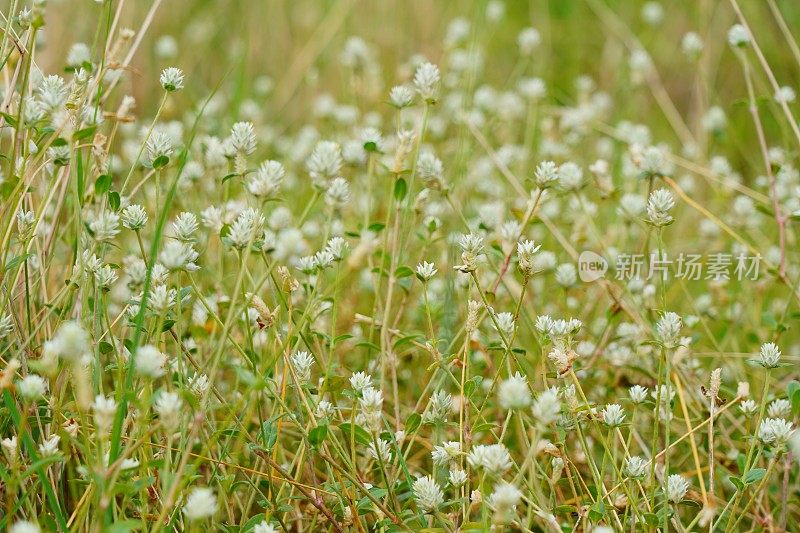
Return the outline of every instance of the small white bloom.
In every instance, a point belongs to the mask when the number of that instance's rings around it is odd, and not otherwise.
[[[49,438],[39,445],[39,451],[42,456],[47,457],[55,455],[59,450],[58,446],[60,441],[60,437],[56,434],[52,434]]]
[[[122,218],[122,225],[126,228],[136,231],[143,229],[147,223],[148,219],[147,211],[140,205],[134,204],[128,206],[123,210],[121,220]]]
[[[684,499],[689,487],[689,483],[679,474],[673,474],[668,477],[667,482],[667,497],[670,502],[675,503],[679,503]]]
[[[476,445],[470,452],[467,457],[467,461],[470,466],[474,468],[482,468],[486,473],[491,475],[500,476],[511,468],[513,464],[511,457],[506,447],[501,444],[496,444],[492,445]]]
[[[531,401],[531,394],[526,378],[518,372],[515,375],[501,382],[498,389],[498,394],[500,405],[505,409],[521,409],[530,405]]]
[[[150,345],[140,346],[136,353],[135,360],[135,368],[137,373],[142,376],[152,378],[157,378],[164,375],[164,365],[166,361],[166,356],[158,350],[155,346]]]
[[[670,191],[662,188],[654,191],[649,195],[647,206],[647,213],[649,222],[653,225],[659,227],[668,225],[673,221],[673,217],[668,213],[675,205],[673,196]]]
[[[9,533],[40,533],[41,530],[37,524],[31,521],[25,520],[19,520],[14,523],[9,529]]]
[[[421,97],[427,101],[435,101],[438,95],[440,76],[438,67],[431,63],[427,62],[420,65],[417,69],[414,78],[414,83]]]
[[[760,364],[765,368],[777,368],[780,364],[780,360],[782,355],[781,351],[775,343],[764,343],[760,349]]]
[[[742,24],[736,24],[730,28],[727,35],[729,44],[734,47],[738,47],[739,48],[747,46],[750,42],[750,35],[747,29]]]
[[[390,94],[390,103],[396,108],[400,109],[411,106],[413,102],[413,93],[411,89],[404,85],[392,87]]]
[[[198,521],[213,516],[217,510],[217,500],[215,494],[210,488],[204,487],[195,487],[190,493],[182,510],[188,521]]]
[[[648,462],[643,458],[639,456],[632,456],[626,461],[625,468],[625,473],[629,476],[635,479],[643,478],[646,473]]]
[[[182,89],[184,85],[184,75],[181,69],[174,67],[168,67],[161,72],[160,78],[160,82],[162,86],[166,91],[171,92],[178,91]]]
[[[292,355],[291,358],[292,367],[299,383],[301,385],[307,384],[311,378],[311,369],[314,363],[314,359],[307,351],[299,351]]]
[[[623,424],[625,417],[624,409],[618,404],[608,404],[602,412],[602,416],[605,423],[606,424],[611,427],[618,427]]]
[[[181,413],[183,403],[178,393],[165,391],[167,392],[161,392],[155,402],[154,409],[161,421],[168,431],[174,431],[178,425]]]
[[[372,377],[364,372],[356,372],[350,377],[349,381],[353,390],[357,392],[361,392],[366,389],[371,387],[372,381]]]
[[[412,488],[417,506],[424,512],[436,511],[444,503],[444,497],[442,489],[434,479],[430,476],[423,476],[414,481]]]
[[[92,407],[94,411],[94,418],[97,429],[101,434],[103,434],[109,431],[114,420],[117,410],[117,404],[114,398],[107,398],[102,395],[98,394],[95,399]]]
[[[46,393],[47,383],[41,376],[34,374],[29,374],[16,383],[17,390],[22,397],[28,400],[36,400],[42,397]]]

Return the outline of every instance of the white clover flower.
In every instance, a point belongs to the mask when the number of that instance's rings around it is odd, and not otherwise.
[[[223,219],[223,214],[220,208],[214,206],[210,206],[203,210],[200,215],[203,226],[217,233],[221,230],[224,224]]]
[[[154,410],[158,415],[162,423],[168,431],[174,431],[179,424],[183,403],[179,395],[175,392],[165,392],[160,393],[157,398],[154,405]]]
[[[629,395],[632,403],[637,404],[641,404],[646,400],[648,389],[640,385],[633,385],[629,390]]]
[[[457,441],[449,441],[441,445],[435,445],[433,450],[431,453],[433,463],[440,466],[446,465],[458,458],[461,452],[461,444]]]
[[[194,240],[193,234],[196,232],[199,227],[197,218],[193,213],[187,212],[182,212],[172,223],[172,232],[175,239],[186,242],[193,242]]]
[[[434,277],[438,271],[433,263],[429,263],[424,261],[416,266],[416,274],[419,279],[424,282],[428,281]]]
[[[750,35],[747,29],[742,24],[736,24],[729,29],[727,36],[729,44],[733,47],[738,48],[746,47],[750,42]]]
[[[310,175],[314,181],[315,185],[320,186],[326,181],[335,177],[339,173],[343,163],[340,145],[332,141],[319,141],[306,161],[306,166]]]
[[[422,421],[426,423],[443,423],[447,421],[447,417],[452,408],[452,396],[444,390],[437,390],[432,394],[427,407],[422,416]]]
[[[554,320],[548,315],[539,315],[535,323],[534,327],[541,333],[546,335],[550,335],[553,329],[554,324]]]
[[[561,410],[561,403],[556,389],[547,389],[534,400],[532,408],[532,413],[535,420],[542,426],[546,426],[557,420]]]
[[[777,399],[771,403],[768,407],[767,412],[769,418],[788,418],[791,413],[791,402],[786,399]]]
[[[166,356],[162,353],[154,346],[149,344],[140,347],[136,352],[135,361],[135,369],[138,375],[154,379],[164,375],[164,366],[166,362]]]
[[[605,424],[611,427],[619,427],[624,423],[625,413],[622,407],[618,404],[609,404],[603,409],[602,414],[603,420]]]
[[[655,26],[659,24],[663,21],[664,13],[664,8],[659,2],[653,1],[648,1],[642,7],[642,17],[644,21],[652,26]]]
[[[436,100],[438,96],[440,79],[440,75],[438,67],[431,63],[427,62],[420,65],[415,72],[414,80],[414,84],[421,97],[426,101],[431,102]]]
[[[199,255],[190,243],[175,241],[168,241],[158,256],[161,263],[167,270],[172,271],[186,269],[192,271],[197,268],[194,262]]]
[[[195,376],[189,377],[187,381],[190,389],[193,394],[198,397],[203,397],[209,389],[211,384],[209,379],[206,374],[196,374]]]
[[[792,87],[788,86],[781,86],[776,92],[774,96],[774,100],[778,103],[784,103],[788,104],[793,103],[796,99],[796,92]]]
[[[256,237],[262,232],[265,221],[263,214],[259,211],[252,208],[248,208],[241,213],[232,224],[229,232],[226,237],[227,242],[235,248],[242,249],[254,242]]]
[[[359,399],[359,403],[364,419],[371,429],[375,430],[380,429],[382,421],[382,414],[383,396],[382,392],[371,387],[366,387],[361,392],[361,396]]]
[[[60,437],[54,433],[46,440],[41,443],[38,448],[40,453],[43,457],[49,457],[55,455],[59,450]]]
[[[31,521],[25,520],[19,520],[14,523],[9,529],[9,533],[40,533],[41,530],[37,524]]]
[[[666,312],[656,324],[656,334],[659,341],[667,348],[673,349],[679,346],[680,342],[680,333],[682,326],[682,322],[681,318],[677,313],[671,312]]]
[[[626,193],[620,198],[619,203],[618,212],[623,215],[632,218],[637,218],[646,210],[646,202],[644,198],[638,194]]]
[[[704,45],[700,36],[695,32],[687,32],[683,37],[681,43],[682,50],[685,55],[693,59],[697,57],[703,49]]]
[[[483,469],[488,475],[500,476],[509,470],[513,465],[511,457],[506,447],[501,444],[495,444],[493,445],[477,445],[470,451],[467,457],[467,461],[470,466],[477,469]]]
[[[689,483],[679,474],[673,474],[668,477],[667,482],[667,497],[670,502],[675,503],[679,503],[684,499],[689,487]]]
[[[523,240],[517,243],[517,251],[518,265],[521,272],[526,276],[531,276],[537,272],[536,255],[542,245],[536,245],[534,241],[530,240]]]
[[[656,190],[651,193],[648,199],[647,208],[648,221],[653,225],[659,227],[665,226],[673,222],[673,218],[668,212],[673,208],[675,204],[673,196],[670,191],[662,188]]]
[[[314,256],[305,256],[297,259],[297,267],[302,273],[309,275],[313,275],[317,271],[318,267],[316,259]]]
[[[583,170],[576,164],[572,162],[566,162],[558,167],[558,176],[559,184],[564,190],[572,191],[580,189],[583,184]]]
[[[89,334],[76,322],[72,321],[63,323],[56,332],[52,340],[48,341],[45,345],[45,352],[49,352],[58,357],[69,360],[74,361],[78,360],[91,351]]]
[[[0,440],[0,446],[9,463],[15,464],[18,456],[18,441],[15,435],[11,437]]]
[[[462,250],[462,255],[461,255],[464,265],[460,267],[456,267],[460,270],[467,272],[474,271],[477,267],[477,257],[482,254],[483,248],[483,239],[481,236],[473,234],[467,234],[459,236],[458,243]]]
[[[761,422],[758,431],[758,437],[761,442],[772,446],[776,448],[781,448],[787,444],[793,433],[793,427],[792,423],[781,418],[769,418]]]
[[[94,412],[94,418],[97,429],[101,434],[103,434],[109,431],[114,420],[117,410],[117,404],[114,398],[106,397],[99,393],[95,398],[92,408]]]
[[[570,263],[564,263],[557,266],[555,273],[555,279],[558,284],[565,288],[567,288],[575,286],[577,282],[577,270],[574,264]]]
[[[727,123],[726,115],[723,109],[718,106],[712,106],[707,111],[703,118],[703,126],[706,131],[715,132],[721,132],[725,127]]]
[[[746,416],[752,416],[758,412],[758,404],[753,399],[749,399],[742,402],[739,407],[742,413]]]
[[[313,357],[307,351],[299,351],[291,356],[291,363],[297,379],[300,385],[308,384],[311,378],[311,369],[315,362]]]
[[[154,287],[150,293],[148,303],[150,308],[157,312],[166,312],[176,304],[177,292],[175,288],[169,288],[163,284],[159,284]]]
[[[188,521],[192,522],[202,520],[213,516],[217,510],[217,500],[213,491],[207,487],[197,487],[192,489],[187,499],[182,511]]]
[[[524,97],[533,101],[537,101],[541,99],[546,95],[547,91],[546,83],[541,78],[535,77],[526,77],[521,79],[517,84],[517,91]]]
[[[768,369],[772,368],[776,368],[780,366],[780,360],[782,355],[781,351],[775,343],[763,343],[760,349],[760,358],[759,362],[761,366]]]
[[[328,253],[332,256],[334,261],[341,261],[345,256],[349,247],[349,245],[345,239],[337,236],[330,239],[327,244],[325,250]]]
[[[353,390],[357,392],[361,392],[366,389],[372,387],[372,377],[364,372],[358,372],[351,375],[349,381]]]
[[[184,85],[184,75],[181,69],[174,67],[168,67],[161,72],[160,79],[160,83],[165,90],[169,92],[173,92],[181,90]]]
[[[496,324],[492,326],[508,338],[515,332],[515,321],[513,313],[508,312],[495,313]]]
[[[391,449],[391,444],[387,441],[383,439],[377,439],[377,445],[373,441],[368,447],[367,452],[374,460],[379,461],[385,464],[391,463],[393,456]]]
[[[316,408],[316,416],[319,418],[329,418],[333,416],[336,411],[336,407],[327,400],[321,400],[318,404]]]
[[[338,177],[332,180],[325,193],[325,200],[326,204],[332,207],[341,208],[350,202],[350,187],[348,181],[341,177]]]
[[[539,32],[535,28],[527,27],[520,32],[517,37],[517,44],[522,55],[531,55],[541,42],[541,37]]]
[[[119,217],[117,214],[110,211],[106,211],[97,215],[90,223],[89,226],[95,239],[100,242],[112,240],[119,232]]]
[[[640,479],[644,477],[647,471],[648,461],[639,456],[633,456],[626,460],[625,467],[625,473],[630,477],[636,479]]]
[[[109,265],[104,265],[95,271],[95,280],[99,288],[106,290],[108,290],[113,283],[119,278],[114,268]]]
[[[500,481],[495,486],[487,501],[490,507],[493,508],[496,514],[495,522],[505,523],[509,523],[511,520],[516,507],[521,501],[523,494],[515,485],[504,481]]]
[[[45,379],[38,375],[34,374],[29,374],[17,382],[16,387],[19,394],[24,398],[28,400],[37,400],[45,394],[47,389],[47,383]]]
[[[266,521],[262,521],[261,523],[255,525],[252,533],[277,533],[280,531],[276,527]]]
[[[422,476],[413,482],[412,489],[417,506],[424,512],[430,512],[437,511],[440,506],[444,503],[444,497],[442,489],[436,481],[430,476]]]
[[[16,213],[18,232],[19,230],[20,235],[26,235],[32,228],[35,221],[35,217],[34,212],[22,209]]]
[[[440,159],[435,156],[432,152],[423,152],[419,157],[417,163],[417,173],[427,186],[435,189],[442,188],[444,181],[444,174],[443,165]]]
[[[259,198],[272,198],[278,195],[281,189],[285,175],[285,170],[283,166],[280,162],[272,160],[267,160],[262,163],[254,174],[249,179],[247,186],[249,192]]]
[[[255,151],[257,143],[254,125],[250,122],[241,121],[234,124],[232,127],[229,140],[234,150],[238,153],[249,155]]]
[[[49,75],[43,78],[36,90],[39,99],[47,113],[51,113],[60,108],[66,101],[69,92],[64,79],[56,75]]]
[[[450,485],[457,488],[463,486],[468,480],[467,474],[463,469],[455,468],[450,470],[448,478]]]
[[[368,127],[361,130],[360,135],[360,142],[365,151],[370,152],[376,152],[380,153],[383,152],[383,144],[384,146],[383,138],[379,130],[373,127]]]
[[[531,394],[526,378],[518,372],[515,375],[501,382],[498,388],[498,396],[500,405],[505,409],[520,409],[528,407],[531,403]]]
[[[146,147],[148,157],[150,165],[156,165],[163,166],[168,161],[174,150],[173,141],[167,132],[160,130],[154,130],[147,140]]]
[[[393,87],[390,91],[390,96],[389,96],[391,105],[399,109],[411,106],[414,98],[413,91],[408,86],[402,85]]]
[[[656,146],[649,146],[641,153],[641,158],[639,162],[640,166],[645,173],[651,176],[660,176],[666,174],[666,163],[664,155],[661,149]]]
[[[148,221],[148,216],[146,211],[140,204],[132,204],[123,209],[121,218],[123,226],[128,229],[136,231],[143,229]]]

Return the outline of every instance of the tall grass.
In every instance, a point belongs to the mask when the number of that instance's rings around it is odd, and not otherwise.
[[[800,15],[794,4],[613,2],[501,3],[242,2],[223,7],[203,2],[8,2],[2,7],[0,150],[0,395],[0,527],[12,531],[456,531],[790,531],[799,517],[796,453],[800,453],[797,319],[800,297],[796,221],[800,208],[799,138],[794,88],[800,53],[792,32]]]

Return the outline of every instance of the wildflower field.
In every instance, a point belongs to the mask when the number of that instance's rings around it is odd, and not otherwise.
[[[15,533],[204,531],[249,532],[672,532],[797,531],[800,514],[800,372],[800,124],[800,4],[792,0],[385,0],[1,0],[0,5],[0,530]]]

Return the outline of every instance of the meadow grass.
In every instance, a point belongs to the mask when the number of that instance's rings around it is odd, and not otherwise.
[[[800,277],[796,220],[800,215],[800,128],[796,120],[800,7],[789,1],[623,1],[285,2],[5,0],[0,11],[0,528],[15,533],[43,531],[593,531],[791,531],[800,517],[798,335]]]

